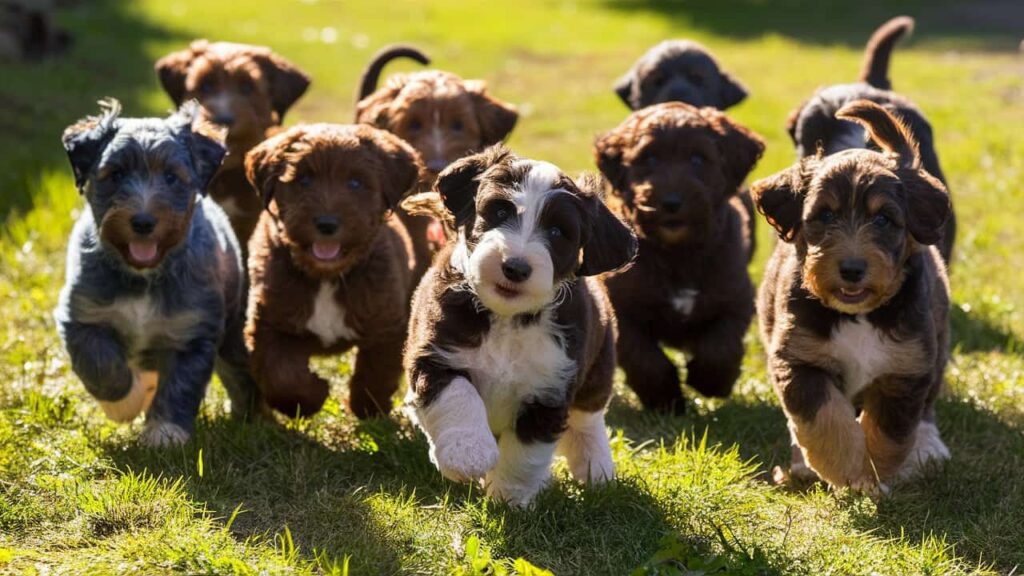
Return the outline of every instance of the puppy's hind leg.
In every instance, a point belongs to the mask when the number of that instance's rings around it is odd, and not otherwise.
[[[385,415],[392,409],[391,400],[399,385],[402,373],[402,357],[403,339],[399,337],[376,343],[360,346],[357,353],[355,364],[355,370],[350,382],[350,395],[349,404],[353,413],[360,419]]]
[[[611,455],[608,436],[605,427],[604,411],[588,412],[570,409],[566,430],[559,440],[557,449],[558,453],[566,457],[572,476],[579,481],[594,484],[603,483],[614,479],[614,466]]]

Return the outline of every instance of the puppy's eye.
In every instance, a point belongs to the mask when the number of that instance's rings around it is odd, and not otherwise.
[[[655,154],[649,154],[644,157],[643,163],[649,168],[653,168],[657,167],[659,163],[659,157]]]
[[[824,224],[830,224],[836,220],[836,216],[835,212],[829,209],[824,209],[818,213],[815,219],[820,222]]]
[[[547,232],[549,237],[553,239],[558,238],[564,236],[563,230],[557,226],[551,226]]]
[[[690,164],[695,168],[699,169],[703,167],[705,163],[705,158],[702,154],[698,153],[692,153],[689,159]]]
[[[125,178],[125,174],[122,169],[118,168],[110,172],[107,178],[112,182],[116,184],[120,184]]]
[[[409,121],[408,128],[409,131],[415,133],[420,131],[423,127],[422,123],[419,120],[416,119]]]
[[[245,81],[241,83],[239,88],[241,93],[244,95],[248,95],[252,93],[254,89],[254,87],[251,81]]]
[[[200,83],[199,90],[201,94],[209,94],[213,92],[213,84],[210,80],[206,79]]]
[[[348,188],[354,190],[361,189],[363,186],[363,181],[358,178],[350,178],[347,183]]]
[[[881,228],[886,228],[892,224],[892,220],[883,214],[876,214],[872,220],[872,222],[876,227]]]
[[[508,201],[496,201],[488,204],[485,214],[486,220],[492,225],[498,226],[513,216],[515,212],[514,208]]]
[[[179,179],[177,175],[172,171],[168,170],[164,172],[163,177],[164,181],[168,186],[172,186],[178,183]]]
[[[308,174],[304,174],[297,177],[295,181],[299,184],[299,186],[303,188],[310,188],[313,182],[313,177]]]
[[[461,132],[463,129],[463,123],[459,120],[455,120],[451,123],[450,127],[452,131],[457,132]]]

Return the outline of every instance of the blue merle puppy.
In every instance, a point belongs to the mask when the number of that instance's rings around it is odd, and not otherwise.
[[[115,100],[106,100],[101,115],[84,119],[66,129],[62,139],[73,169],[76,185],[87,201],[69,240],[66,279],[55,316],[60,335],[70,356],[73,370],[112,420],[128,423],[145,410],[146,424],[140,440],[151,447],[187,442],[214,367],[227,389],[235,415],[247,415],[257,402],[242,335],[246,294],[239,247],[224,212],[205,196],[205,189],[226,154],[221,144],[191,129],[198,107],[190,102],[164,120],[119,118],[120,106]]]

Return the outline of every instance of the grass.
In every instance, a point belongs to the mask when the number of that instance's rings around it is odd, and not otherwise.
[[[517,3],[261,1],[241,3],[96,0],[63,8],[58,18],[77,38],[70,56],[27,66],[4,64],[0,86],[0,219],[0,555],[0,572],[91,574],[114,573],[541,574],[543,568],[557,574],[1007,574],[1024,567],[1024,306],[1019,270],[1023,269],[1024,158],[1018,145],[1024,120],[1024,64],[1016,53],[1015,3],[997,0],[972,13],[950,2],[905,2],[897,10],[919,16],[917,37],[894,58],[893,81],[931,117],[961,223],[953,280],[954,355],[947,374],[948,391],[938,404],[939,425],[955,456],[949,464],[879,503],[845,493],[787,491],[769,485],[767,471],[789,459],[784,419],[766,382],[762,349],[751,331],[744,371],[735,397],[718,403],[695,398],[692,411],[680,418],[644,414],[624,389],[613,403],[609,420],[620,481],[612,487],[584,491],[559,470],[557,482],[526,512],[486,501],[476,488],[448,483],[431,467],[422,436],[401,418],[358,423],[331,401],[319,417],[280,425],[237,425],[224,416],[225,394],[215,386],[204,407],[195,439],[182,449],[146,451],[132,441],[140,428],[109,424],[70,372],[49,315],[62,280],[64,241],[80,204],[58,142],[59,131],[108,95],[118,96],[132,115],[163,113],[169,106],[151,71],[155,59],[199,36],[272,45],[312,74],[315,83],[288,121],[349,121],[358,73],[374,48],[401,39],[424,47],[440,67],[488,80],[494,93],[520,105],[523,116],[510,144],[524,155],[545,158],[572,170],[591,169],[591,139],[625,117],[609,85],[645,47],[664,37],[687,36],[705,42],[753,94],[733,115],[766,137],[769,147],[754,176],[768,175],[793,161],[782,124],[787,112],[819,85],[854,79],[863,38],[895,9],[876,3],[825,2],[812,11],[797,2],[581,0],[575,3],[526,0]],[[343,357],[317,363],[341,398],[349,372]],[[758,276],[772,241],[764,224],[753,272]]]

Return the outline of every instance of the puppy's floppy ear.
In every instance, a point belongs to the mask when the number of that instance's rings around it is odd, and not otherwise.
[[[813,159],[805,159],[796,165],[771,176],[755,181],[750,188],[752,198],[758,211],[765,216],[768,223],[775,229],[782,240],[788,242],[793,241],[801,225],[805,193],[804,188],[804,168],[807,163],[818,161]]]
[[[245,163],[245,172],[248,180],[260,197],[263,203],[264,209],[268,209],[273,196],[277,181],[283,173],[284,163],[283,155],[291,144],[303,136],[304,132],[298,128],[293,128],[265,140],[252,149],[246,154]]]
[[[377,90],[368,96],[357,102],[355,118],[355,122],[361,124],[368,124],[377,128],[388,129],[390,122],[390,108],[395,99],[407,83],[407,77],[403,75],[398,75],[389,78],[385,86]]]
[[[719,71],[720,76],[719,109],[724,110],[740,103],[748,96],[748,91],[739,81],[734,79],[724,71]]]
[[[73,171],[76,187],[80,193],[84,193],[89,177],[106,146],[117,132],[117,120],[121,110],[121,104],[115,99],[109,98],[100,101],[102,112],[100,116],[87,117],[66,128],[62,136],[62,142],[68,156]]]
[[[359,127],[359,131],[366,131],[360,138],[361,142],[376,148],[384,161],[385,177],[384,198],[389,209],[394,209],[409,192],[415,189],[420,180],[423,170],[423,166],[418,154],[410,145],[403,140],[385,131],[367,127]]]
[[[700,109],[700,115],[710,123],[713,130],[719,135],[718,146],[725,161],[725,170],[733,189],[738,189],[759,160],[764,150],[765,146],[763,139],[753,131],[735,122],[720,111],[713,108],[708,107]]]
[[[785,122],[785,128],[792,141],[795,146],[800,145],[797,137],[797,128],[799,119],[802,112],[807,103],[806,100],[796,108],[790,111]]]
[[[272,108],[276,112],[278,123],[282,122],[286,113],[292,106],[305,92],[310,84],[310,77],[288,60],[268,50],[257,59],[268,79]]]
[[[174,113],[167,120],[177,133],[179,138],[184,142],[189,150],[195,171],[199,179],[198,185],[200,194],[205,195],[207,187],[219,169],[226,152],[224,145],[216,139],[194,129],[194,123],[199,111],[199,104],[194,100],[188,100]]]
[[[624,161],[624,154],[631,145],[631,127],[627,126],[628,120],[621,125],[597,138],[594,144],[594,154],[595,162],[599,170],[611,184],[615,194],[620,195],[627,193],[628,184],[626,180],[626,167]]]
[[[592,175],[584,175],[576,182],[587,205],[589,230],[582,248],[581,264],[576,273],[580,276],[591,276],[618,270],[632,263],[638,249],[638,242],[632,230],[610,211],[601,198],[602,184],[599,177]]]
[[[495,98],[487,93],[485,82],[480,80],[466,80],[465,87],[474,102],[475,113],[480,126],[482,145],[489,146],[499,143],[509,135],[516,125],[518,118],[518,113],[516,107]]]
[[[636,77],[633,68],[616,81],[614,88],[615,92],[625,105],[632,110],[636,109],[633,103],[632,93],[636,82]]]
[[[155,67],[160,83],[175,105],[179,106],[183,103],[186,90],[186,81],[189,69],[196,56],[204,52],[208,46],[208,41],[203,39],[193,41],[188,49],[183,50],[172,53],[158,60]]]
[[[479,186],[478,177],[491,166],[513,158],[512,152],[502,145],[497,144],[479,153],[464,157],[445,168],[438,176],[433,189],[440,195],[446,210],[454,217],[454,226],[458,228],[471,221],[475,213],[475,199]]]

